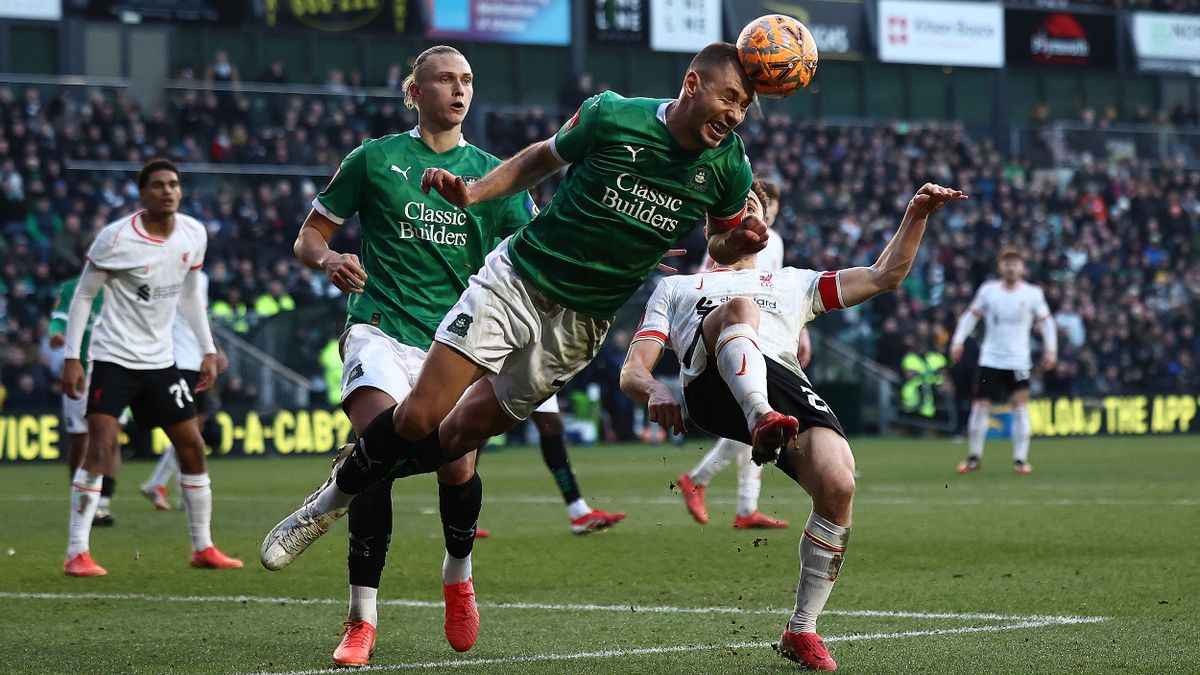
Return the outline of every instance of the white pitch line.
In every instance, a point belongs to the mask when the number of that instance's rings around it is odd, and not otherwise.
[[[61,600],[93,600],[200,603],[240,603],[302,605],[345,605],[345,599],[272,597],[240,595],[216,596],[188,596],[137,594],[0,592],[0,599]],[[720,614],[773,615],[791,610],[785,608],[756,609],[718,606],[707,607],[646,606],[601,604],[561,604],[518,602],[484,602],[477,603],[480,608],[578,612],[583,611],[656,614]],[[827,610],[822,613],[829,616],[1006,622],[1035,621],[1063,623],[1092,623],[1105,621],[1107,617],[1042,615],[1014,615],[991,613],[924,612],[867,610]],[[380,599],[377,604],[413,608],[444,608],[444,603],[440,602],[404,599]]]
[[[524,663],[549,662],[664,654],[696,651],[702,649],[709,650],[728,649],[732,650],[773,647],[774,642],[747,642],[727,644],[709,644],[638,648],[619,650],[605,650],[567,654],[539,654],[522,656],[455,660],[449,659],[439,661],[369,666],[356,671],[384,672],[406,670],[457,668]],[[955,628],[834,636],[825,638],[825,642],[847,642],[995,632],[1039,628],[1050,626],[1101,622],[1107,620],[1101,617],[1048,617],[1042,619],[992,626],[974,626]],[[344,669],[327,668],[310,670],[286,671],[274,673],[263,672],[255,675],[329,675],[345,673]]]

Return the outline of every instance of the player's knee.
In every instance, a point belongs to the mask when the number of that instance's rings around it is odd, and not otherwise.
[[[856,488],[856,481],[852,467],[846,466],[840,466],[835,470],[829,471],[821,478],[821,494],[824,502],[830,506],[838,509],[850,507]]]
[[[397,408],[394,418],[396,432],[403,438],[414,439],[424,438],[438,428],[443,416],[439,411],[419,400],[415,400],[410,397]]]
[[[444,465],[437,470],[437,479],[440,484],[454,486],[461,485],[470,480],[475,473],[475,469],[474,454],[468,452],[468,454],[448,464]]]

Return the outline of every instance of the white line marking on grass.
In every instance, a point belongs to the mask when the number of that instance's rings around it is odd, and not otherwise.
[[[243,603],[297,605],[345,605],[345,599],[273,597],[240,595],[218,596],[189,596],[136,594],[0,592],[0,599],[69,600],[95,600],[200,603]],[[478,602],[482,608],[551,611],[584,611],[659,614],[729,614],[772,615],[789,612],[791,608],[773,608],[757,609],[719,606],[702,607],[648,606],[600,604],[560,604],[517,602]],[[1061,623],[1093,623],[1105,621],[1107,617],[1085,616],[1029,615],[1015,615],[988,613],[923,612],[867,610],[827,610],[822,613],[827,616],[930,619],[945,620],[1009,622],[1030,621]],[[378,604],[383,605],[416,608],[443,608],[443,602],[402,599],[379,599]]]
[[[618,650],[604,650],[566,654],[540,654],[508,657],[469,659],[447,659],[438,661],[370,666],[362,668],[355,672],[367,671],[382,672],[412,670],[447,669],[524,663],[549,662],[665,654],[705,650],[731,650],[775,647],[775,642],[745,642],[726,644],[708,644],[637,648]],[[1038,628],[1061,625],[1104,622],[1104,617],[1046,617],[992,626],[973,626],[954,628],[881,633],[856,634],[826,637],[825,642],[849,642],[869,640],[897,639],[979,633],[990,633],[1013,630]],[[327,668],[273,673],[263,672],[256,675],[329,675],[347,672],[343,669]],[[893,615],[887,611],[883,615]]]

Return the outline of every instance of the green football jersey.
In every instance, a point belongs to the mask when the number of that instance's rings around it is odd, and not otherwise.
[[[527,192],[464,209],[451,205],[435,191],[425,194],[419,185],[425,168],[442,168],[471,182],[501,163],[497,158],[462,140],[452,150],[439,154],[430,149],[415,130],[366,141],[345,158],[327,188],[314,199],[313,207],[338,225],[357,212],[361,221],[362,239],[361,259],[368,278],[363,293],[351,295],[348,302],[348,324],[372,324],[402,344],[428,349],[438,325],[466,287],[469,277],[481,268],[496,239],[506,237],[525,225],[538,210]]]
[[[58,304],[51,313],[51,319],[48,329],[48,334],[52,336],[61,334],[65,336],[67,323],[69,316],[69,309],[79,280],[78,276],[60,282],[58,293]],[[88,363],[88,353],[92,328],[95,318],[99,315],[103,305],[104,290],[102,288],[93,300],[92,307],[82,339],[80,354],[80,362],[86,370]]]
[[[682,149],[666,127],[665,116],[670,99],[625,98],[610,91],[588,99],[552,140],[555,154],[572,164],[549,205],[510,241],[509,251],[517,273],[547,297],[568,308],[598,318],[610,318],[632,296],[670,248],[686,236],[706,216],[733,222],[743,211],[753,176],[741,138],[729,132],[717,148]]]

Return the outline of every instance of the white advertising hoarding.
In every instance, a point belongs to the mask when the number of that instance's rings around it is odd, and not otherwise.
[[[998,68],[1004,66],[1004,24],[1002,5],[997,3],[920,1],[914,0],[880,0],[878,7],[878,48],[880,61],[896,63],[985,67]]]
[[[1187,72],[1200,76],[1200,17],[1192,15],[1135,12],[1132,19],[1132,32],[1134,48],[1141,69]]]
[[[62,19],[62,0],[0,0],[0,18],[43,20],[52,20],[56,21]]]
[[[695,53],[709,43],[721,40],[722,30],[720,0],[650,0],[650,32],[649,37],[650,47],[656,51],[683,52]]]

